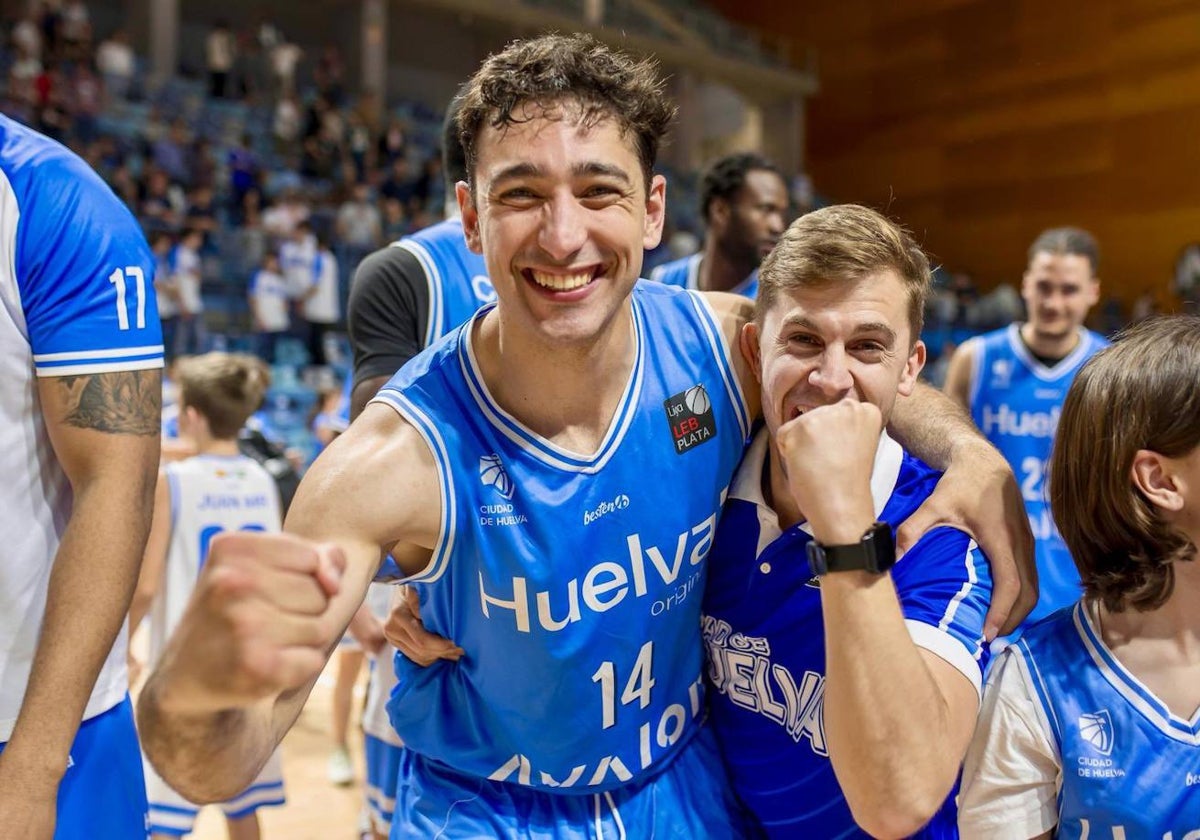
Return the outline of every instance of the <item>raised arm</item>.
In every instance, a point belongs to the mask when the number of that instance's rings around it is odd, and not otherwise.
[[[416,431],[387,406],[373,406],[329,447],[304,478],[290,508],[284,535],[229,534],[217,537],[186,612],[139,700],[138,716],[145,752],[167,782],[191,801],[208,802],[229,798],[250,783],[296,718],[325,663],[361,602],[384,553],[391,548],[408,570],[422,565],[436,539],[441,514],[432,457]]]
[[[52,447],[75,496],[73,508],[53,563],[43,621],[22,706],[5,751],[0,756],[0,777],[10,793],[36,800],[49,797],[51,812],[60,779],[67,768],[69,751],[99,673],[112,648],[128,610],[149,526],[159,448],[161,378],[157,369],[40,378],[36,385]]]
[[[994,584],[992,604],[984,627],[988,639],[1012,631],[1037,603],[1037,582],[1033,540],[1019,487],[1007,461],[981,434],[961,407],[932,387],[921,384],[910,396],[896,400],[889,431],[911,452],[945,473],[934,494],[897,530],[897,548],[900,553],[908,550],[926,531],[938,525],[951,525],[971,533],[989,559]]]
[[[900,838],[912,835],[933,817],[952,789],[973,730],[978,704],[977,689],[957,667],[913,642],[891,574],[845,571],[825,574],[820,581],[826,656],[823,714],[830,759],[856,822],[873,837]],[[856,544],[875,519],[869,480],[881,429],[880,411],[872,404],[846,401],[812,410],[779,428],[778,444],[787,469],[788,483],[818,542],[825,545]],[[964,648],[962,655],[973,666],[971,655]]]

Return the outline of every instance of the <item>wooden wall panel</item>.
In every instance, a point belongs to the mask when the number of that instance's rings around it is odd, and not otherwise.
[[[731,18],[792,42],[793,55],[815,46],[821,90],[807,105],[808,165],[818,191],[833,201],[863,201],[886,210],[915,230],[940,263],[973,273],[984,287],[1020,277],[1029,241],[1045,226],[1076,223],[1093,230],[1102,242],[1105,287],[1128,301],[1148,290],[1167,303],[1167,285],[1180,249],[1200,238],[1200,0],[805,0],[789,5],[720,0],[715,5]]]

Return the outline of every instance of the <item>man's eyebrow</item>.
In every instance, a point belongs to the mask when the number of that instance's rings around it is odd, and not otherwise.
[[[624,169],[616,165],[599,161],[589,161],[575,165],[572,169],[572,174],[577,177],[584,176],[598,176],[614,178],[628,184],[632,183],[630,176]]]
[[[895,342],[897,335],[896,331],[888,324],[884,322],[869,322],[855,325],[853,332],[855,336],[865,334],[879,333],[885,336],[888,342]],[[798,327],[818,332],[820,327],[810,318],[802,314],[795,314],[784,317],[781,326],[786,327]]]
[[[594,177],[598,176],[612,178],[627,184],[632,184],[632,180],[629,175],[622,167],[600,161],[587,161],[574,165],[571,170],[574,177]],[[507,180],[544,177],[546,172],[536,164],[531,162],[520,162],[499,170],[492,179],[492,183],[499,183]]]

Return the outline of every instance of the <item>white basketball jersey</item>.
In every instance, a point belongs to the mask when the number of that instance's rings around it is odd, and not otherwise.
[[[256,461],[244,456],[200,455],[166,465],[171,507],[171,537],[161,585],[150,610],[150,663],[157,662],[169,635],[180,619],[205,561],[212,538],[225,531],[278,532],[281,528],[281,510],[276,483]]]

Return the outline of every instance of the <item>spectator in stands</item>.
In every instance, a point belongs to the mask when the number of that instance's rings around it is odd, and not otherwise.
[[[64,61],[77,62],[84,61],[90,52],[92,32],[89,10],[84,0],[68,0],[63,6],[59,26],[62,53],[61,57]]]
[[[280,97],[275,109],[273,121],[273,134],[275,139],[277,152],[285,153],[293,151],[300,134],[302,117],[298,101],[294,94],[287,94]]]
[[[378,145],[378,156],[380,165],[390,165],[395,159],[405,157],[407,153],[407,139],[402,122],[393,117],[380,137]]]
[[[118,28],[109,38],[100,43],[95,56],[96,65],[103,79],[107,95],[120,101],[128,97],[136,71],[136,58],[133,50],[129,43],[127,31]]]
[[[289,295],[293,300],[302,301],[314,284],[315,272],[314,268],[317,254],[317,241],[310,223],[306,218],[297,222],[287,239],[282,242],[279,248],[279,261],[280,269],[287,281]]]
[[[307,221],[311,214],[311,209],[297,188],[289,188],[284,191],[279,200],[264,211],[263,216],[263,224],[268,233],[279,238],[286,238],[291,236],[295,228],[299,223]]]
[[[185,222],[186,227],[200,232],[202,237],[200,252],[204,254],[215,254],[215,242],[214,235],[219,227],[219,221],[217,217],[217,210],[212,188],[208,186],[199,186],[192,191],[188,198]]]
[[[190,142],[189,131],[186,121],[181,118],[173,120],[166,135],[159,138],[152,146],[152,154],[154,163],[165,172],[172,181],[186,186],[190,184],[191,174],[188,164],[188,149]]]
[[[323,366],[329,363],[325,350],[325,336],[335,329],[340,317],[340,297],[338,261],[325,238],[318,238],[312,274],[314,281],[302,299],[302,312],[308,327],[307,331],[308,349],[312,364]]]
[[[363,183],[355,184],[350,196],[338,209],[335,225],[338,241],[347,248],[362,255],[377,248],[382,242],[382,218],[378,209],[370,199],[370,187]]]
[[[262,165],[252,146],[252,140],[248,134],[242,134],[239,143],[229,150],[227,160],[230,182],[230,207],[234,210],[235,214],[239,214],[244,205],[245,197],[248,192],[260,189],[262,177]]]
[[[209,96],[218,99],[230,97],[232,93],[231,82],[231,75],[236,59],[236,41],[227,21],[217,20],[208,33],[205,44],[206,60],[209,83]]]
[[[154,289],[162,330],[164,353],[168,364],[175,358],[179,319],[179,291],[175,282],[172,264],[174,242],[172,236],[163,230],[150,234],[149,242],[155,261]]]
[[[103,98],[104,94],[101,81],[85,61],[76,65],[73,71],[71,83],[70,110],[73,120],[73,131],[79,141],[85,144],[91,143],[97,137],[97,119],[103,107]]]
[[[146,173],[144,193],[139,203],[139,219],[148,231],[157,230],[177,231],[181,225],[182,213],[185,206],[179,195],[180,191],[178,187],[173,185],[165,172],[153,167]]]
[[[249,286],[249,301],[258,348],[257,354],[271,364],[276,362],[278,341],[287,334],[290,325],[288,309],[289,300],[287,282],[280,270],[279,259],[275,254],[267,252],[259,269],[253,276]]]
[[[396,199],[407,209],[409,202],[416,194],[416,188],[414,179],[411,174],[407,157],[400,156],[392,159],[388,175],[380,187],[380,195],[387,199]]]
[[[204,351],[207,337],[204,319],[204,309],[201,294],[201,265],[200,250],[203,240],[203,233],[195,229],[186,229],[174,249],[171,263],[173,283],[178,291],[179,303],[179,323],[176,350],[178,355],[193,355]]]
[[[276,85],[277,95],[283,97],[295,94],[295,78],[297,66],[304,53],[297,45],[282,39],[270,50],[271,65]]]
[[[394,241],[408,234],[412,229],[405,211],[405,207],[398,199],[392,198],[383,199],[383,233],[385,241]]]

